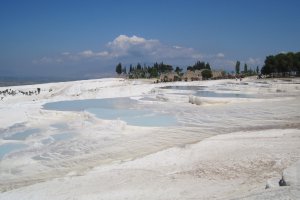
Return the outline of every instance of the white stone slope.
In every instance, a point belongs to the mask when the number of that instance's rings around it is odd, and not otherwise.
[[[100,79],[71,82],[42,84],[38,85],[7,87],[13,90],[31,91],[41,87],[41,94],[26,96],[19,94],[12,96],[4,96],[0,102],[0,130],[4,133],[12,129],[38,128],[43,131],[40,135],[27,138],[22,142],[30,146],[29,149],[7,155],[0,162],[0,199],[244,199],[299,199],[299,178],[293,179],[288,175],[299,177],[299,165],[295,164],[299,159],[300,151],[300,108],[299,103],[300,91],[299,80],[246,80],[242,81],[228,80],[152,84],[152,80]],[[172,113],[182,125],[168,128],[130,126],[121,121],[101,120],[86,112],[72,112],[50,111],[42,109],[43,104],[56,101],[115,97],[130,97],[136,99],[150,97],[157,100],[142,103],[147,107]],[[158,87],[175,86],[202,86],[211,91],[226,92],[226,90],[240,92],[256,96],[256,98],[195,98],[193,93],[182,91],[178,94]],[[52,129],[50,124],[62,124],[67,124],[74,137],[71,141],[61,142],[48,146],[39,142],[60,130]],[[280,180],[285,169],[287,181],[291,186],[280,187],[276,185],[276,180]],[[11,141],[0,140],[0,146]],[[271,182],[272,187],[265,190],[266,184]],[[40,156],[49,160],[34,160]]]
[[[278,177],[279,182],[282,170],[295,161],[300,152],[300,131],[295,129],[286,130],[274,130],[250,132],[240,132],[212,137],[196,144],[180,148],[176,147],[135,160],[96,168],[87,173],[80,176],[67,176],[10,191],[0,194],[1,199],[124,199],[229,199],[233,198],[262,199],[266,197],[270,199],[297,199],[295,195],[299,195],[299,186],[292,188],[298,192],[289,191],[291,186],[286,186],[283,192],[281,187],[265,190],[267,177]]]

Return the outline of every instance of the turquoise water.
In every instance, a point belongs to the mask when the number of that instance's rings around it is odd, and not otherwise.
[[[173,117],[169,115],[165,114],[153,113],[149,110],[145,110],[125,109],[114,109],[98,108],[95,108],[91,109],[87,109],[87,111],[96,115],[96,117],[104,119],[113,120],[119,119],[131,125],[138,126],[149,126],[147,127],[156,126],[171,126],[175,124],[176,124],[176,119]]]
[[[58,129],[68,129],[68,125],[63,123],[57,123],[55,124],[51,124],[51,127]]]
[[[203,90],[201,91],[197,91],[195,95],[197,96],[204,97],[213,97],[230,98],[251,98],[251,95],[244,94],[240,93],[221,93],[210,91]]]
[[[46,138],[46,139],[41,140],[41,143],[45,145],[51,144],[53,141],[54,140],[50,138]]]
[[[70,111],[82,111],[86,110],[90,108],[108,108],[113,109],[130,107],[138,102],[129,98],[109,98],[107,99],[91,99],[81,100],[63,101],[48,103],[43,105],[43,108],[49,110]]]
[[[13,134],[13,135],[6,137],[2,138],[5,140],[24,140],[31,135],[39,132],[41,130],[37,129],[29,129],[27,130]]]
[[[220,92],[220,93],[212,91],[206,90],[207,88],[207,86],[165,86],[167,87],[163,87],[160,89],[164,89],[183,90],[189,90],[195,92],[195,94],[194,95],[202,97],[210,97],[229,98],[252,98],[252,96],[247,94],[232,92],[227,92],[229,91],[233,91],[230,89],[219,89],[222,91],[227,91],[226,93]]]
[[[126,122],[127,124],[137,126],[171,126],[176,124],[177,122],[176,118],[172,115],[160,112],[156,112],[140,104],[139,105],[139,101],[128,98],[111,98],[107,99],[93,99],[83,100],[65,101],[49,103],[45,104],[43,107],[48,110],[69,111],[85,111],[89,112],[93,114],[97,117],[102,119],[113,120],[121,120]]]
[[[167,89],[182,90],[202,90],[208,87],[206,86],[164,86],[166,87],[161,87],[161,89]]]
[[[0,160],[7,154],[8,154],[14,151],[22,149],[27,147],[28,146],[24,144],[12,143],[7,143],[9,144],[4,144],[0,145]]]
[[[70,139],[74,136],[70,133],[61,133],[59,134],[55,134],[50,136],[56,141],[61,141]]]

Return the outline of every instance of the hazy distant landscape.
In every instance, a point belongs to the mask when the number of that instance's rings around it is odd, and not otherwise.
[[[24,85],[28,85],[44,83],[54,82],[71,81],[71,79],[55,78],[46,78],[28,77],[27,78],[21,77],[1,77],[0,80],[0,87],[9,86]]]

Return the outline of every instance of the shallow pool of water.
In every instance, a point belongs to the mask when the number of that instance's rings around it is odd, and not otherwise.
[[[173,117],[167,114],[157,113],[153,113],[152,111],[148,110],[123,109],[114,109],[98,108],[95,108],[91,109],[87,109],[87,111],[94,114],[99,118],[111,120],[121,120],[131,125],[138,126],[171,126],[175,124],[176,124],[176,118]]]
[[[164,86],[166,87],[161,87],[161,89],[167,89],[182,90],[202,90],[208,87],[206,86]]]
[[[252,96],[247,94],[241,93],[232,93],[226,92],[222,93],[210,91],[203,90],[201,91],[197,91],[195,95],[197,96],[204,97],[210,97],[227,98],[252,98]]]
[[[112,109],[123,108],[129,107],[137,103],[137,101],[129,98],[109,98],[105,99],[93,99],[79,100],[63,101],[48,103],[43,105],[43,108],[48,110],[69,111],[84,111],[90,108],[108,108]]]
[[[55,124],[51,124],[50,126],[56,129],[68,129],[68,125],[63,123],[57,123]]]
[[[13,133],[15,134],[2,138],[5,140],[24,140],[28,137],[34,134],[39,132],[41,130],[37,129],[28,129],[26,130],[21,132]]]
[[[72,133],[58,133],[60,134],[55,134],[50,136],[56,141],[61,141],[70,139],[74,136],[73,135]]]
[[[28,146],[24,144],[14,143],[7,143],[9,144],[4,144],[0,145],[0,160],[6,155],[14,151],[23,149],[27,147]]]
[[[145,105],[139,103],[139,101],[128,98],[110,98],[108,99],[91,99],[85,100],[65,101],[49,103],[45,104],[43,107],[48,110],[69,111],[85,111],[89,112],[93,114],[97,117],[102,119],[113,120],[121,120],[126,122],[127,124],[137,126],[171,126],[176,124],[177,122],[176,118],[170,114],[166,113],[163,113],[159,111],[155,111],[151,109]]]
[[[237,90],[234,90],[230,88],[220,88],[216,90],[223,91],[225,92],[216,92],[208,90],[206,89],[209,87],[205,86],[167,86],[165,87],[161,87],[161,89],[183,90],[188,90],[193,92],[195,96],[206,97],[210,97],[229,98],[251,98],[252,96],[247,94],[239,93],[237,93]],[[180,93],[173,93],[176,94],[182,94]],[[230,92],[231,91],[233,92]]]

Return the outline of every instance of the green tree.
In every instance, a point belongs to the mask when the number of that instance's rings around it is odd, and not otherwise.
[[[175,72],[178,74],[184,69],[178,67],[178,66],[175,68]]]
[[[256,69],[256,73],[259,74],[259,66],[257,66]]]
[[[293,69],[296,73],[297,71],[299,76],[300,68],[300,52],[299,52],[295,54],[294,59],[294,65]]]
[[[296,72],[294,73],[299,74],[300,70],[300,52],[292,53],[294,52],[289,52],[287,53],[281,53],[274,56],[274,55],[267,56],[265,60],[264,65],[261,69],[261,73],[264,74],[268,75],[272,73],[277,73],[277,75],[282,75],[284,76],[291,73],[292,72]]]
[[[206,69],[206,67],[205,62],[197,61],[193,66],[193,70],[197,70]]]
[[[207,69],[211,70],[210,64],[208,63],[206,63],[205,68],[206,69]]]
[[[137,66],[137,70],[141,70],[141,68],[142,68],[140,63],[138,63]]]
[[[149,69],[150,77],[154,77],[154,78],[158,77],[158,73],[157,68],[153,67],[152,67]]]
[[[127,74],[127,70],[125,65],[123,69],[122,68],[122,73],[125,74]]]
[[[116,67],[116,72],[119,76],[122,72],[122,64],[120,63],[118,63]]]
[[[240,72],[240,61],[237,61],[236,64],[235,68],[236,74],[239,74]]]
[[[270,74],[274,71],[275,65],[274,56],[267,56],[264,62],[264,65],[261,70],[261,73],[266,75]]]
[[[188,66],[187,69],[189,71],[193,71],[193,67],[192,66]]]
[[[244,65],[244,73],[247,73],[248,71],[248,67],[246,63]]]
[[[212,71],[207,69],[206,69],[202,71],[201,74],[203,78],[204,79],[208,79],[212,77]]]
[[[164,73],[173,71],[173,66],[172,65],[164,64],[162,61],[158,66],[158,70],[160,73]]]

